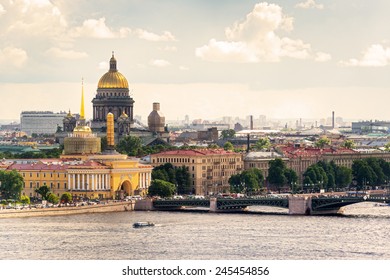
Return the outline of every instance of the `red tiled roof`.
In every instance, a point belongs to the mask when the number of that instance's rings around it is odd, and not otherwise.
[[[14,163],[7,167],[8,170],[19,170],[17,171],[26,170],[48,170],[48,171],[72,169],[81,169],[86,168],[91,169],[104,169],[108,167],[100,163],[93,161],[81,161],[55,160],[48,160],[40,160],[29,163]]]
[[[154,156],[167,156],[169,155],[174,156],[199,156],[220,155],[239,155],[238,153],[222,150],[224,149],[192,149],[190,150],[178,150],[161,152],[156,154],[151,155]]]
[[[302,147],[298,147],[298,148],[288,145],[290,146],[283,146],[279,147],[285,156],[290,157],[288,158],[301,157],[311,157],[320,156],[326,154],[347,154],[354,153],[354,154],[358,153],[358,152],[351,149],[343,148],[339,148],[335,149],[331,148],[322,148]]]

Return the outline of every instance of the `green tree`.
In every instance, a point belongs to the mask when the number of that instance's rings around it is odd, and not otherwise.
[[[169,182],[168,182],[161,180],[155,179],[157,180],[152,180],[151,184],[148,190],[148,194],[151,196],[170,197],[175,193],[175,185]]]
[[[51,203],[56,204],[59,202],[59,197],[53,193],[49,193],[47,197],[47,201]]]
[[[141,141],[139,137],[131,136],[124,136],[119,142],[116,148],[118,152],[126,154],[130,156],[135,156],[139,155],[140,152],[142,147]]]
[[[216,144],[213,143],[208,145],[208,149],[218,149],[221,147]]]
[[[226,130],[223,130],[221,133],[221,138],[224,139],[228,139],[233,138],[235,137],[235,133],[234,129],[230,129]]]
[[[180,194],[189,194],[191,191],[191,181],[190,174],[188,170],[188,167],[184,166],[183,166],[175,169],[176,180],[177,184],[177,193]]]
[[[24,204],[30,204],[30,198],[28,196],[24,195],[22,195],[20,199],[20,202]]]
[[[385,150],[389,152],[390,150],[390,142],[386,143],[384,146]]]
[[[267,179],[268,183],[272,184],[272,185],[276,186],[276,187],[280,194],[280,192],[283,186],[287,183],[287,179],[285,175],[286,166],[284,162],[280,158],[276,158],[276,159],[269,161],[269,167]]]
[[[223,147],[225,151],[233,151],[234,149],[234,147],[232,143],[228,141],[224,144],[224,145]]]
[[[68,192],[66,192],[62,194],[60,200],[63,203],[68,203],[72,201],[73,199],[72,200],[72,195]]]
[[[108,145],[107,136],[103,136],[102,138],[101,136],[101,150],[104,151],[107,149]]]
[[[348,139],[344,141],[341,146],[345,148],[352,149],[356,147],[356,145],[354,141],[349,139]]]
[[[23,189],[23,177],[15,170],[8,171],[6,170],[0,170],[0,193],[3,199],[12,199],[19,200],[21,193]]]
[[[48,196],[51,192],[50,188],[46,185],[44,185],[40,187],[35,189],[35,192],[39,194],[40,196],[41,194],[42,200],[47,200],[48,198]]]
[[[260,152],[260,150],[269,149],[271,147],[271,143],[269,139],[265,137],[266,138],[261,138],[255,143],[254,148],[255,150],[259,150]]]
[[[331,143],[330,139],[325,136],[323,137],[322,137],[315,142],[315,146],[318,148],[323,148]]]
[[[262,173],[261,170],[254,168],[250,168],[252,169],[244,170],[242,173],[238,174],[232,175],[229,179],[230,188],[231,192],[240,193],[246,193],[247,195],[251,195],[255,192],[262,192],[264,189],[263,184],[264,178]]]

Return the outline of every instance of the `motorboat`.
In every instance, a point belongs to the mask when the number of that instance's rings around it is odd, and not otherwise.
[[[134,229],[135,228],[146,227],[151,227],[155,225],[154,223],[150,222],[137,222],[133,224]]]

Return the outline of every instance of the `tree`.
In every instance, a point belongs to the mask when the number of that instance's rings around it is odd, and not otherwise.
[[[5,170],[0,170],[0,193],[3,199],[12,199],[19,200],[21,193],[23,189],[23,177],[15,170],[9,171]]]
[[[341,146],[345,148],[352,149],[356,147],[356,145],[354,141],[349,139],[348,139],[344,141]]]
[[[169,197],[172,196],[175,192],[175,185],[169,182],[168,182],[161,180],[155,179],[157,180],[152,180],[151,184],[148,190],[148,194],[151,196]]]
[[[269,139],[267,138],[261,138],[255,143],[254,148],[257,150],[269,149],[271,147],[271,143]]]
[[[30,204],[30,198],[28,196],[22,195],[20,199],[20,202],[24,204]]]
[[[208,149],[221,149],[219,148],[221,147],[216,144],[213,143],[208,145]]]
[[[232,175],[229,179],[230,188],[231,192],[240,193],[244,193],[244,192],[249,195],[254,194],[252,193],[261,191],[260,192],[264,190],[263,185],[264,178],[262,173],[261,170],[254,168],[250,168],[252,169],[244,170],[242,173],[238,174]]]
[[[285,175],[286,166],[284,162],[280,158],[276,158],[276,159],[269,161],[269,167],[267,179],[268,183],[275,185],[279,192],[280,193],[282,187],[287,183],[287,179]]]
[[[51,203],[56,204],[59,202],[59,197],[53,193],[49,193],[47,197],[47,201]]]
[[[224,145],[223,147],[225,151],[230,151],[234,150],[234,147],[232,143],[228,141],[224,144]]]
[[[390,142],[386,143],[384,146],[385,150],[389,152],[390,150]]]
[[[188,167],[184,166],[183,166],[175,169],[176,178],[177,186],[177,193],[180,194],[189,194],[191,190],[191,181],[190,174],[188,170]]]
[[[228,139],[233,138],[235,137],[235,133],[234,129],[230,129],[226,130],[223,130],[221,133],[221,138],[224,139]]]
[[[48,196],[51,192],[50,188],[46,185],[44,185],[40,187],[35,189],[35,192],[39,194],[40,196],[41,194],[42,200],[47,200],[48,198]]]
[[[131,156],[135,156],[139,155],[139,153],[142,147],[141,141],[139,137],[131,136],[124,136],[119,142],[116,148],[117,148],[118,152],[127,154],[127,155]]]
[[[330,140],[330,139],[325,136],[323,137],[322,137],[315,142],[315,146],[318,148],[323,148],[327,145],[329,145],[331,141]]]
[[[62,203],[68,203],[72,201],[73,199],[72,200],[72,195],[70,193],[66,192],[62,194],[60,199]]]
[[[101,151],[105,151],[107,149],[108,145],[107,136],[103,136],[102,138],[101,136]]]

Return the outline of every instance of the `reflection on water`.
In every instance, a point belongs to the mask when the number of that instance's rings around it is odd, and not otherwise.
[[[390,259],[389,231],[390,207],[376,207],[371,203],[361,203],[346,207],[344,216],[288,216],[285,209],[255,207],[251,208],[251,213],[244,214],[230,213],[211,213],[194,211],[184,212],[128,212],[74,215],[70,216],[5,219],[0,220],[0,259],[284,259]],[[138,221],[150,221],[155,223],[156,227],[133,228],[132,224]],[[272,215],[264,212],[272,210]]]

